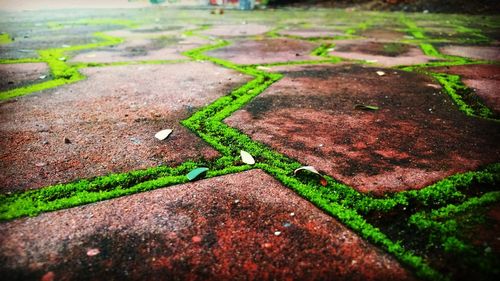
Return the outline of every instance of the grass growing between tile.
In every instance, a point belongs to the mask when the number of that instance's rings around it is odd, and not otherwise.
[[[473,64],[486,64],[491,62],[441,54],[431,43],[420,43],[420,47],[425,55],[437,58],[439,60],[425,64],[410,66],[402,66],[401,69],[408,71],[416,71],[431,76],[441,84],[444,90],[451,98],[462,112],[469,116],[481,117],[484,118],[498,120],[498,118],[484,103],[479,96],[477,96],[473,90],[465,86],[461,80],[461,76],[443,73],[437,73],[427,70],[427,68],[453,66]],[[425,42],[428,38],[425,35],[425,29],[418,27],[412,20],[402,16],[400,20],[407,28],[407,32],[415,38]],[[482,40],[473,43],[484,43],[485,36],[476,32],[477,30],[456,27],[463,32],[469,32],[477,35]]]

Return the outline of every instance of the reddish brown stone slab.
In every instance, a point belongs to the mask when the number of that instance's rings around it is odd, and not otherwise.
[[[160,32],[134,32],[125,30],[121,31],[108,32],[110,35],[124,38],[125,42],[119,45],[77,54],[70,62],[88,62],[105,63],[125,61],[167,60],[188,59],[181,53],[208,43],[210,41],[197,37],[181,37],[177,35],[181,32],[177,30]]]
[[[453,45],[449,46],[445,46],[439,49],[441,53],[458,56],[476,59],[487,60],[500,61],[500,47],[494,46],[460,46]]]
[[[417,47],[415,46],[392,42],[383,41],[361,40],[339,40],[334,42],[335,46],[334,50],[330,52],[330,55],[348,59],[359,60],[365,60],[373,63],[377,65],[389,67],[401,65],[410,65],[426,63],[434,59],[434,58],[424,55],[422,51]],[[386,46],[395,45],[393,44],[398,44],[398,48],[386,48]]]
[[[391,257],[361,239],[355,234],[260,170],[245,172],[162,189],[71,209],[43,214],[37,217],[0,224],[0,272],[11,279],[39,279],[45,274],[54,275],[56,280],[72,280],[76,279],[95,280],[171,280],[404,280],[413,280],[412,276]]]
[[[249,79],[244,75],[206,63],[186,63],[171,65],[152,65],[91,68],[82,71],[89,77],[84,81],[9,101],[0,104],[0,130],[2,137],[0,141],[0,184],[2,192],[33,188],[115,172],[122,172],[134,169],[140,169],[161,164],[174,165],[190,159],[213,158],[219,154],[178,123],[200,107],[208,104]],[[175,130],[167,140],[161,141],[154,138],[155,132],[168,128]]]
[[[361,36],[372,39],[373,40],[383,40],[396,41],[404,39],[406,34],[404,32],[396,31],[398,30],[380,28],[376,28],[374,29],[369,29],[364,31],[360,33]]]
[[[238,41],[229,46],[211,51],[207,53],[208,55],[224,59],[226,59],[238,64],[255,64],[279,62],[306,60],[314,60],[320,58],[309,55],[318,45],[309,42],[292,39],[264,39],[262,40]]]
[[[496,65],[464,65],[462,66],[455,66],[439,68],[432,68],[431,71],[460,75],[464,84],[465,84],[469,87],[474,89],[476,94],[483,99],[486,105],[498,113],[500,113],[500,66]]]
[[[308,28],[306,29],[287,29],[279,31],[279,34],[286,35],[296,36],[305,38],[326,37],[330,37],[341,36],[345,35],[345,34],[339,31],[332,30],[319,28]]]
[[[23,63],[19,64],[0,64],[0,91],[3,91],[11,89],[35,82],[44,80],[43,76],[48,76],[49,72],[48,66],[44,63]]]
[[[312,165],[341,181],[363,192],[381,193],[422,188],[449,175],[475,169],[483,165],[500,161],[500,146],[498,142],[500,132],[498,124],[477,118],[469,118],[459,111],[448,96],[440,92],[434,81],[427,77],[413,73],[352,65],[333,66],[308,66],[288,68],[283,79],[274,84],[244,108],[225,120],[228,124],[241,130],[256,140],[264,143],[306,165]],[[355,104],[374,105],[381,108],[376,111],[354,110]],[[375,71],[385,71],[385,76],[379,76]]]
[[[235,24],[217,25],[201,33],[208,35],[224,37],[247,36],[257,35],[262,34],[270,30],[269,26],[258,24],[250,23],[246,24]]]

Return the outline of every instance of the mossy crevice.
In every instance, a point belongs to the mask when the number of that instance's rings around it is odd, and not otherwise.
[[[446,94],[448,94],[457,106],[459,110],[470,116],[479,117],[498,121],[498,118],[491,109],[486,106],[480,97],[476,95],[474,91],[463,84],[460,76],[443,73],[435,73],[426,69],[433,67],[440,67],[466,65],[473,64],[485,64],[490,62],[481,60],[477,60],[456,56],[445,55],[440,53],[432,44],[428,42],[428,38],[425,35],[425,30],[419,27],[411,20],[406,17],[402,16],[398,19],[407,27],[407,32],[417,39],[423,41],[419,45],[425,55],[437,58],[437,61],[424,64],[411,66],[401,66],[399,68],[404,70],[418,72],[431,76],[441,84]],[[480,38],[487,38],[482,35],[476,30],[462,28],[460,32],[470,32],[474,31]]]
[[[8,44],[12,42],[12,39],[9,34],[5,33],[0,33],[0,45]]]

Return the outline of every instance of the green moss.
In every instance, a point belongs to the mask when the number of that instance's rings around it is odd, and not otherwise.
[[[67,84],[76,82],[85,78],[82,74],[79,73],[78,69],[75,65],[71,65],[66,62],[70,52],[107,46],[114,45],[121,43],[123,39],[111,36],[98,32],[93,35],[101,41],[98,42],[84,45],[72,46],[68,48],[61,48],[47,49],[38,51],[40,58],[36,59],[4,60],[3,63],[38,62],[44,62],[48,64],[52,74],[53,80],[40,83],[28,86],[13,89],[8,91],[0,92],[0,100],[3,100],[25,95],[35,92],[48,89]]]
[[[452,99],[461,111],[470,116],[477,116],[485,118],[493,118],[495,117],[492,111],[487,107],[484,104],[476,94],[461,82],[461,78],[457,75],[446,74],[440,73],[430,73],[443,87],[446,92]]]
[[[461,79],[458,75],[454,75],[442,73],[435,73],[426,71],[425,68],[457,65],[478,64],[483,64],[487,62],[454,56],[446,55],[441,54],[432,44],[425,42],[427,39],[424,30],[420,28],[412,21],[405,17],[400,17],[400,21],[407,26],[407,32],[416,38],[423,41],[419,46],[426,55],[440,59],[442,61],[433,62],[421,65],[400,67],[402,69],[408,71],[415,71],[429,75],[433,77],[442,85],[444,90],[452,99],[461,111],[470,116],[476,116],[484,118],[493,119],[497,118],[494,114],[471,89],[467,88],[461,81]],[[461,32],[476,32],[477,30],[470,29],[463,27],[457,29]]]
[[[10,64],[27,63],[32,63],[43,62],[41,59],[37,58],[24,58],[22,59],[0,59],[0,64]]]
[[[8,44],[12,42],[12,40],[9,35],[10,34],[5,33],[1,33],[0,36],[0,45]]]
[[[66,84],[74,82],[76,80],[58,79],[48,81],[28,86],[17,88],[10,90],[2,92],[0,92],[0,100],[4,100],[36,92],[49,89],[60,86]]]

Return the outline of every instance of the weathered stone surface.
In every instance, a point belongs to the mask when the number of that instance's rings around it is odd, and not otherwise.
[[[432,71],[451,74],[460,75],[462,78],[462,82],[469,87],[474,89],[476,94],[485,102],[485,104],[497,113],[500,114],[500,66],[496,65],[465,65],[463,66],[454,66],[429,69]]]
[[[198,108],[208,104],[249,79],[231,70],[204,63],[184,63],[186,64],[106,67],[85,69],[83,73],[89,76],[86,80],[52,90],[34,94],[0,104],[0,131],[2,135],[0,142],[2,149],[0,153],[0,184],[2,192],[27,189],[115,172],[121,172],[149,167],[161,164],[174,165],[187,160],[216,157],[218,153],[178,123],[189,116]],[[174,131],[165,142],[154,138],[155,133],[167,127]],[[41,167],[35,166],[39,161],[47,164]],[[66,137],[70,142],[63,141]]]
[[[217,25],[203,32],[205,34],[215,36],[230,37],[245,36],[249,36],[262,34],[270,30],[268,26],[260,24],[249,23],[247,24],[235,24]]]
[[[45,63],[21,63],[19,64],[0,64],[0,91],[8,90],[28,84],[33,83],[40,82],[46,78],[49,74],[49,69]]]
[[[210,41],[196,37],[181,37],[179,30],[170,30],[159,32],[135,32],[124,30],[109,33],[109,35],[124,38],[125,42],[116,46],[112,46],[100,49],[80,53],[71,59],[72,62],[93,62],[100,63],[123,62],[135,61],[158,60],[170,60],[189,59],[181,53],[183,52],[198,47]]]
[[[439,50],[445,54],[465,57],[469,58],[485,60],[500,61],[500,47],[496,46],[468,46],[451,45],[443,47]]]
[[[310,54],[318,45],[309,42],[292,39],[262,39],[264,40],[239,41],[229,46],[211,51],[207,53],[208,55],[228,60],[238,64],[255,64],[292,61],[321,59]]]
[[[331,218],[260,170],[245,172],[162,189],[76,208],[44,214],[37,217],[0,224],[0,271],[4,278],[39,280],[43,275],[52,273],[57,280],[96,279],[163,280],[167,279],[196,280],[306,280],[410,280],[414,279],[390,256],[383,253]]]
[[[307,165],[312,165],[347,184],[363,192],[382,193],[421,188],[452,174],[469,170],[500,160],[500,148],[498,142],[500,131],[496,123],[474,118],[469,118],[459,111],[448,96],[440,91],[438,85],[428,77],[408,72],[346,64],[335,66],[279,67],[286,76],[224,122],[241,130],[253,138]],[[374,105],[381,109],[376,111],[355,110],[355,104]],[[381,77],[375,72],[381,70],[387,74]]]
[[[426,63],[436,58],[425,56],[418,47],[410,45],[386,41],[360,40],[339,40],[335,42],[335,49],[328,54],[346,59],[361,60],[365,60],[380,66],[391,67],[401,65],[410,65]]]

